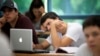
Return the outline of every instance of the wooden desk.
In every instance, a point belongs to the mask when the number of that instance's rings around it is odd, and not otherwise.
[[[70,54],[62,53],[44,53],[32,54],[26,54],[20,53],[16,53],[15,56],[74,56],[74,54]]]
[[[40,38],[47,38],[49,36],[50,32],[36,32],[37,36]]]
[[[40,34],[48,35],[51,33],[49,32],[36,32],[37,35],[42,35]]]

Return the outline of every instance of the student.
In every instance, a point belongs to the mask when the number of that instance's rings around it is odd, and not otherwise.
[[[80,24],[76,23],[64,23],[58,15],[53,12],[49,12],[45,14],[41,19],[41,24],[40,22],[41,26],[41,29],[47,31],[51,32],[50,33],[50,36],[44,41],[43,42],[43,43],[35,45],[32,46],[35,48],[37,48],[44,49],[51,45],[53,45],[53,46],[55,49],[59,47],[64,47],[71,46],[75,47],[73,46],[78,47],[84,42],[84,35],[82,30],[82,26]]]
[[[86,39],[86,43],[81,46],[75,55],[76,56],[100,56],[100,15],[94,15],[96,16],[91,16],[84,21],[83,25],[83,29]]]
[[[17,28],[28,29],[32,29],[33,33],[33,41],[36,45],[38,42],[38,41],[35,30],[30,20],[26,17],[19,13],[18,10],[16,3],[15,3],[11,0],[7,0],[4,4],[1,9],[3,11],[4,15],[3,14],[5,21],[6,19],[6,21],[2,28],[1,29],[6,35],[10,37],[10,29],[13,28]]]
[[[44,9],[44,5],[42,1],[43,0],[33,0],[30,6],[29,11],[25,14],[28,18],[29,16],[29,18],[32,22],[35,28],[36,29],[40,30],[40,21],[42,16],[45,11]]]

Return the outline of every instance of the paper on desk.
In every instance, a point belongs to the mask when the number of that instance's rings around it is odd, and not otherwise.
[[[56,51],[56,53],[75,53],[78,49],[78,47],[59,47]]]

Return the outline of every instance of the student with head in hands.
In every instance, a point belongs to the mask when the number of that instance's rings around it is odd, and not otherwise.
[[[84,35],[82,30],[82,26],[80,24],[76,23],[66,23],[63,21],[62,20],[56,13],[52,12],[50,12],[46,13],[41,19],[41,23],[40,21],[41,27],[41,29],[45,31],[49,31],[50,32],[50,36],[48,37],[46,37],[48,38],[41,43],[36,45],[33,45],[34,48],[39,49],[44,49],[50,46],[50,45],[54,45],[53,46],[55,49],[61,47],[65,47],[69,46],[78,47],[83,43],[84,43]]]

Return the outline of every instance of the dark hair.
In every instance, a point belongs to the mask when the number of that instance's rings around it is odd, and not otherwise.
[[[59,20],[63,20],[55,13],[53,12],[49,12],[45,14],[41,19],[40,25],[42,25],[48,18],[52,19],[56,19],[58,17]]]
[[[95,26],[100,27],[100,15],[93,15],[95,16],[91,16],[86,19],[83,23],[83,30],[87,27],[91,26]]]
[[[42,1],[43,0],[33,0],[30,6],[29,11],[29,12],[32,17],[33,18],[29,18],[33,21],[35,18],[35,16],[32,11],[33,8],[40,8],[42,5],[44,8],[44,5]]]

